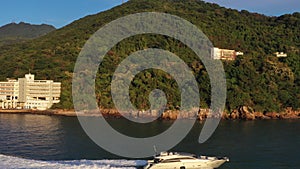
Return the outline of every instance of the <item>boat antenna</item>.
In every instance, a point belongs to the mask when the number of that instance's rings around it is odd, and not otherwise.
[[[156,156],[158,153],[155,145],[153,146],[155,154]]]

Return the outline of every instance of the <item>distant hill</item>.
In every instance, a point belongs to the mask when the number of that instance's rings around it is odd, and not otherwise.
[[[262,111],[269,112],[282,110],[287,107],[300,108],[300,13],[289,14],[278,17],[268,17],[260,14],[223,8],[217,5],[197,0],[131,0],[123,4],[98,14],[87,16],[72,23],[58,30],[53,31],[42,37],[19,44],[0,47],[0,80],[4,80],[8,77],[15,78],[21,77],[30,70],[40,79],[51,79],[62,82],[62,94],[61,103],[56,107],[63,108],[72,108],[72,100],[71,89],[73,68],[80,50],[91,35],[104,25],[109,22],[126,15],[141,12],[155,11],[169,13],[183,18],[194,24],[206,34],[216,47],[232,49],[242,51],[246,54],[231,62],[224,62],[227,81],[228,94],[226,105],[226,110],[231,111],[243,105],[252,107],[256,111]],[[180,42],[174,39],[158,35],[142,35],[125,39],[113,48],[103,62],[96,81],[96,93],[99,104],[103,107],[110,108],[114,107],[110,92],[110,84],[113,73],[119,63],[132,52],[143,49],[154,47],[169,50],[182,58],[192,69],[199,84],[202,107],[208,107],[210,103],[210,88],[208,75],[204,67],[192,51]],[[180,104],[180,93],[174,80],[161,71],[151,70],[138,74],[134,80],[130,89],[130,95],[134,104],[141,109],[149,109],[148,94],[154,88],[160,88],[165,92],[168,99],[168,109],[176,109]],[[277,58],[272,54],[278,51],[288,53],[288,58]]]
[[[56,28],[50,25],[43,24],[41,25],[34,25],[22,22],[18,23],[11,23],[0,27],[0,45],[11,44],[18,42],[22,42],[29,39],[33,39],[44,35],[56,29]]]

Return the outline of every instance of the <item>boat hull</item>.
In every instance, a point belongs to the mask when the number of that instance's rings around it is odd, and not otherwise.
[[[182,162],[164,163],[156,163],[158,164],[149,163],[146,167],[145,165],[144,169],[214,169],[220,167],[224,162],[225,164],[226,160],[216,160],[214,161],[188,161]]]

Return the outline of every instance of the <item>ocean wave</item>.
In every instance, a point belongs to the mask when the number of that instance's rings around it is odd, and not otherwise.
[[[135,169],[138,167],[146,165],[147,161],[143,160],[80,160],[58,161],[46,161],[27,159],[16,157],[4,155],[0,154],[0,168],[11,169],[66,169],[64,168],[71,169]]]

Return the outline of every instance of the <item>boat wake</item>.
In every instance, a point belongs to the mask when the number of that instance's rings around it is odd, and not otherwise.
[[[27,159],[16,157],[8,156],[0,154],[0,168],[13,169],[62,169],[66,168],[71,169],[121,169],[135,169],[139,167],[143,166],[147,164],[147,161],[141,160],[81,160],[59,161],[44,161]]]

